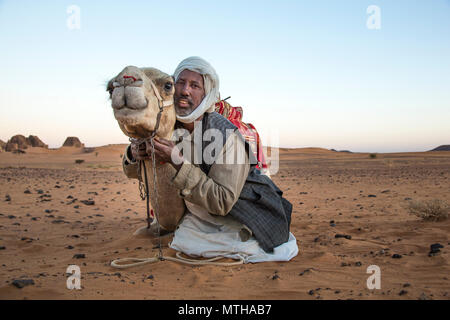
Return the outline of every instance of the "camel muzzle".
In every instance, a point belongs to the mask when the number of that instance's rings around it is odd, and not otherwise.
[[[112,105],[113,109],[118,110],[123,108],[127,108],[136,110],[140,110],[146,108],[148,104],[148,102],[144,94],[143,90],[142,85],[138,86],[134,86],[127,85],[129,86],[116,86],[113,91],[111,99],[112,99]]]

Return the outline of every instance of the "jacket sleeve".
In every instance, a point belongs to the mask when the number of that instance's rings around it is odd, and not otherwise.
[[[211,214],[223,216],[228,214],[238,199],[248,175],[250,168],[250,162],[246,153],[244,140],[240,134],[234,133],[229,137],[216,160],[212,165],[208,175],[207,175],[197,166],[185,160],[177,174],[173,177],[172,182],[177,189],[180,190],[179,195],[186,200],[203,207]],[[230,157],[234,160],[230,161]]]
[[[139,179],[138,174],[138,162],[133,159],[131,153],[131,149],[130,145],[128,145],[124,154],[122,163],[123,167],[123,170],[126,176],[131,179]]]

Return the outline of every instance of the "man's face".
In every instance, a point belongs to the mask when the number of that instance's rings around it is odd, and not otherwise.
[[[204,83],[203,76],[199,73],[188,70],[183,70],[180,74],[176,83],[175,84],[175,92],[174,96],[175,108],[177,115],[184,116],[188,115],[198,107],[203,99],[205,95]]]

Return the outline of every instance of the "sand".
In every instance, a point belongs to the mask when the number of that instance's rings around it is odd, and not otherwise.
[[[127,179],[121,170],[121,156],[126,145],[112,145],[98,148],[89,153],[83,153],[83,149],[66,147],[55,150],[28,148],[25,154],[0,153],[0,299],[450,299],[449,241],[450,221],[427,222],[407,212],[408,200],[442,199],[450,203],[450,152],[378,154],[376,159],[370,159],[368,154],[336,152],[318,148],[280,149],[280,169],[273,179],[293,206],[291,230],[298,242],[300,254],[289,262],[270,262],[229,267],[207,266],[189,266],[167,261],[120,271],[109,266],[112,259],[127,257],[152,257],[157,252],[151,239],[133,237],[132,232],[145,224],[145,202],[140,200],[136,181]],[[81,290],[68,290],[66,268],[74,264],[81,268]],[[368,290],[366,282],[368,277],[367,268],[375,264],[381,269],[381,289]],[[12,282],[18,279],[32,279],[34,284],[18,289]],[[437,255],[429,257],[430,245],[438,242],[444,246]],[[164,253],[173,256],[175,252],[165,246]],[[94,200],[94,205],[85,205],[81,200]],[[336,234],[351,236],[347,238],[335,238]],[[84,254],[84,258],[73,258],[78,254]],[[75,164],[76,159],[85,160],[80,164]]]

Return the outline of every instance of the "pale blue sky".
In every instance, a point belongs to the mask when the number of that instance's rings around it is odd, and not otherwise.
[[[266,136],[278,132],[280,146],[288,147],[319,147],[373,152],[422,151],[450,142],[450,0],[415,1],[411,0],[298,1],[176,1],[0,1],[0,139],[7,141],[13,134],[37,135],[52,147],[60,147],[66,136],[77,136],[88,146],[128,142],[115,121],[104,87],[106,81],[128,65],[156,67],[171,74],[182,59],[194,55],[202,56],[215,67],[220,77],[222,97],[231,96],[230,104],[244,106],[244,121],[251,122]],[[371,30],[366,27],[368,5],[377,5],[381,10],[381,30]],[[81,8],[81,30],[69,30],[66,24],[69,15],[66,10],[71,4]]]

